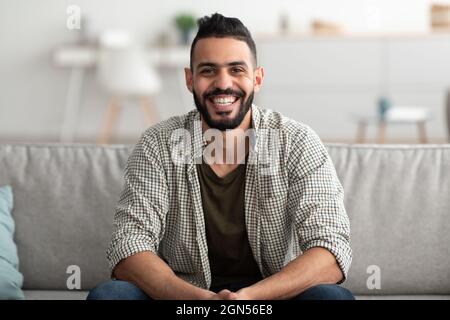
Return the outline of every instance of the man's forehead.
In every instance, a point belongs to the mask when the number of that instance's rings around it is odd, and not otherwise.
[[[196,65],[207,63],[220,65],[224,65],[236,62],[243,62],[248,65],[250,65],[252,60],[252,54],[246,42],[232,38],[206,38],[198,40],[194,49],[194,60]]]

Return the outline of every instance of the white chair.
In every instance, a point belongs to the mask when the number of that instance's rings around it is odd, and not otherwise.
[[[157,110],[153,102],[154,95],[161,89],[161,82],[157,73],[151,64],[150,60],[146,58],[144,53],[133,41],[131,37],[128,33],[121,31],[110,31],[103,34],[100,38],[100,45],[97,74],[98,79],[102,87],[107,91],[110,96],[110,102],[105,115],[104,123],[98,138],[98,143],[108,143],[110,138],[112,129],[118,117],[123,100],[127,98],[139,98],[146,125],[150,126],[158,121]]]

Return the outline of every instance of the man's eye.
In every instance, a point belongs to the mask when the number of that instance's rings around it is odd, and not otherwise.
[[[232,71],[234,73],[240,73],[244,71],[240,68],[233,68]]]
[[[201,69],[201,74],[206,75],[212,74],[213,72],[213,70],[211,69],[203,69],[202,71]]]

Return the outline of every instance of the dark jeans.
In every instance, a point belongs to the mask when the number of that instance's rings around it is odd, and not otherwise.
[[[91,290],[86,300],[150,300],[152,299],[136,286],[126,281],[114,280],[102,284]],[[318,285],[308,289],[291,300],[354,300],[354,297],[350,291],[337,285]],[[247,285],[236,284],[225,287],[212,288],[211,291],[217,292],[226,288],[232,291],[236,291]]]

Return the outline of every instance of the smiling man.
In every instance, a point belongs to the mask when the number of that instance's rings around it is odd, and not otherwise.
[[[264,76],[263,68],[257,66],[256,48],[249,31],[238,19],[225,17],[217,13],[199,20],[199,30],[192,44],[190,68],[185,70],[187,88],[192,92],[196,109],[184,115],[166,120],[146,130],[132,152],[125,170],[125,185],[116,209],[115,228],[108,252],[113,280],[98,286],[90,292],[88,299],[352,299],[352,293],[338,285],[345,280],[351,261],[351,249],[349,245],[349,223],[343,202],[343,190],[327,151],[318,137],[309,127],[273,111],[260,108],[253,104],[253,97],[261,88]],[[174,159],[175,150],[182,152],[181,162]]]

